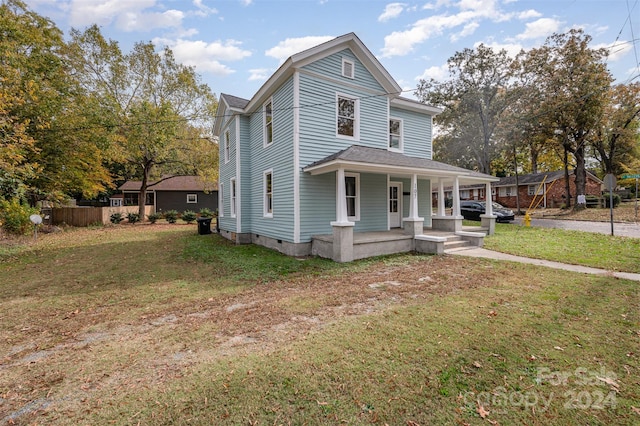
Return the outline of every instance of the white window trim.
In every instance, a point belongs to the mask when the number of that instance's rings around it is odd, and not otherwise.
[[[355,205],[355,210],[356,216],[347,216],[348,221],[360,221],[360,201],[361,197],[360,188],[360,173],[345,173],[345,179],[348,177],[355,177],[356,188]],[[345,183],[345,198],[346,196],[346,181]],[[344,201],[346,204],[346,197]]]
[[[399,130],[400,134],[399,135],[399,139],[398,148],[393,148],[389,146],[388,145],[388,149],[389,151],[398,152],[403,152],[403,132],[404,124],[402,119],[393,117],[390,117],[388,121],[389,121],[388,134],[390,138],[391,133],[390,130],[390,121],[397,121],[400,123]]]
[[[230,216],[234,218],[236,217],[237,207],[237,189],[236,178],[234,177],[230,179]]]
[[[268,169],[263,172],[263,181],[262,185],[263,201],[263,217],[268,218],[273,218],[274,202],[274,180],[273,169]],[[271,212],[268,211],[268,205],[266,187],[267,179],[267,175],[271,175]]]
[[[218,217],[224,217],[224,184],[220,182],[219,186],[218,201]]]
[[[355,65],[354,61],[351,60],[346,58],[342,58],[342,65],[341,72],[342,76],[350,79],[354,79],[355,71]],[[351,74],[349,74],[345,73],[345,66],[346,64],[350,65],[351,69]]]
[[[224,141],[224,158],[225,164],[229,162],[230,160],[230,153],[231,149],[230,144],[230,131],[226,129],[224,136],[225,140]]]
[[[360,139],[360,99],[356,97],[349,95],[341,93],[336,93],[335,131],[337,139],[338,138],[359,141]],[[340,98],[344,98],[355,102],[354,109],[354,135],[352,136],[338,134],[339,100]]]
[[[536,184],[530,184],[532,185],[528,185],[528,195],[530,196],[539,195],[543,195],[544,191],[542,185]]]
[[[189,204],[197,204],[198,202],[198,197],[196,193],[188,193],[187,195],[187,199],[186,203]],[[190,199],[194,198],[193,199],[193,200]]]
[[[270,147],[273,143],[274,118],[273,109],[273,105],[272,98],[271,98],[263,104],[263,147]],[[266,109],[267,105],[271,105],[271,128],[272,140],[268,142],[267,135],[267,116]]]

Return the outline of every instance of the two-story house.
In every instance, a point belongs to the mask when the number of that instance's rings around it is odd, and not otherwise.
[[[432,185],[442,191],[445,185],[453,186],[455,192],[462,183],[484,183],[491,195],[490,183],[497,178],[468,170],[432,161],[432,118],[442,110],[401,96],[403,90],[355,34],[350,33],[289,57],[249,101],[221,93],[214,129],[220,148],[219,203],[219,230],[222,235],[238,243],[256,243],[296,256],[315,254],[342,262],[374,255],[414,250],[440,253],[444,237],[436,235],[437,231],[456,232],[477,242],[477,236],[462,231],[462,217],[456,202],[450,215],[445,215],[444,203],[438,205],[434,215],[431,205]],[[485,224],[491,233],[491,221],[496,218],[488,210]]]

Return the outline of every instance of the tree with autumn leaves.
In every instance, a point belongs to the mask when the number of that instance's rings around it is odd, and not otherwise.
[[[512,59],[503,51],[496,52],[483,45],[457,53],[449,59],[449,80],[442,82],[433,80],[420,82],[415,93],[422,101],[446,107],[444,112],[434,120],[440,132],[433,142],[436,159],[487,173],[535,173],[564,167],[567,176],[572,168],[576,176],[577,194],[571,194],[566,186],[567,201],[585,193],[587,164],[599,164],[599,174],[629,172],[638,168],[640,155],[640,85],[636,83],[612,85],[613,79],[606,67],[607,50],[590,48],[591,37],[580,30],[572,29],[566,33],[551,35],[541,47],[524,52]]]
[[[217,179],[217,146],[210,133],[217,101],[209,87],[202,83],[193,68],[177,63],[169,49],[157,53],[152,43],[137,43],[129,54],[122,52],[116,42],[104,38],[96,25],[82,31],[72,30],[70,42],[64,41],[62,32],[48,19],[33,12],[20,0],[3,0],[0,4],[0,158],[0,198],[23,198],[33,204],[40,200],[60,200],[73,194],[91,198],[114,187],[117,182],[135,178],[147,182],[178,174],[199,174],[208,181]],[[143,184],[140,199],[143,212],[146,188]]]

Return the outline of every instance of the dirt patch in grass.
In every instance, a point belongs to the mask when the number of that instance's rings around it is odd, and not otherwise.
[[[190,367],[226,357],[259,352],[268,352],[346,317],[379,312],[394,306],[436,298],[440,295],[489,284],[496,279],[496,270],[486,274],[460,271],[460,259],[446,256],[401,256],[360,263],[357,273],[328,272],[306,276],[298,276],[246,286],[229,292],[198,290],[196,299],[178,292],[171,297],[161,299],[146,313],[130,301],[113,299],[114,293],[105,294],[108,300],[100,300],[100,286],[97,282],[95,292],[86,289],[85,305],[69,301],[66,310],[59,305],[48,307],[50,296],[47,292],[3,295],[0,322],[12,333],[3,335],[0,344],[0,422],[20,424],[43,421],[59,423],[74,423],[74,417],[101,407],[113,396],[141,389],[162,388],[169,382],[184,375]],[[76,242],[85,240],[87,244],[119,239],[117,230],[107,229],[76,231],[72,238]],[[209,265],[175,260],[174,268],[201,269],[199,285],[213,285],[218,277],[206,275]],[[58,289],[49,289],[63,306],[66,298],[61,292],[66,288],[73,294],[81,284],[58,278]],[[166,224],[132,228],[141,233],[137,238],[176,230]],[[19,325],[9,325],[13,307],[31,305],[28,318],[19,318]],[[57,269],[62,259],[49,259],[39,266],[42,274],[63,274]],[[159,278],[156,291],[160,293],[177,284]],[[24,273],[32,268],[33,263],[27,260],[24,265],[13,265]],[[197,279],[185,269],[185,282]],[[468,268],[483,261],[465,260]],[[122,288],[127,297],[135,297],[135,293]],[[80,248],[75,248],[76,258],[81,259]],[[135,314],[128,314],[120,309],[132,309]],[[169,262],[171,256],[154,262]],[[123,267],[133,267],[125,261]]]

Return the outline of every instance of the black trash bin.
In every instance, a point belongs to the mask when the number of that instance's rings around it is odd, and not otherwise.
[[[198,228],[198,234],[201,235],[210,234],[212,233],[211,228],[211,224],[212,218],[200,217],[201,218],[197,218]]]

